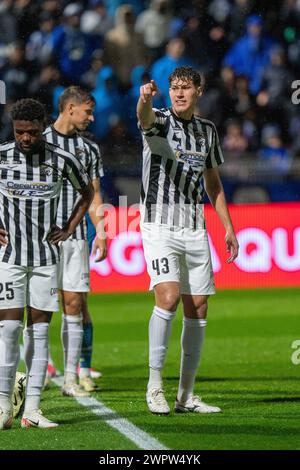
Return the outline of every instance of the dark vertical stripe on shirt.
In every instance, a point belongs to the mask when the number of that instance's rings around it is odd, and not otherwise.
[[[179,188],[180,181],[182,174],[184,165],[182,162],[178,162],[174,179],[174,184],[175,188],[174,195],[174,210],[173,221],[174,225],[178,225],[179,224],[180,216],[180,193],[178,188]]]
[[[32,230],[32,200],[28,199],[26,199],[25,204],[26,224],[26,228],[27,250],[27,266],[33,266],[34,264],[34,259],[33,261],[34,255],[33,251]]]
[[[55,224],[56,220],[57,204],[57,203],[53,197],[50,201],[50,226],[56,225]],[[58,253],[58,249],[57,247],[53,245],[48,241],[48,245],[51,253],[51,256],[52,264],[56,264],[56,262],[57,258],[56,253]]]
[[[149,178],[149,182],[146,199],[147,220],[149,223],[152,219],[154,222],[155,214],[155,206],[157,202],[157,197],[159,188],[159,184],[160,166],[162,161],[162,157],[152,153],[151,158]],[[152,214],[152,209],[154,209],[154,211]]]
[[[76,239],[77,238],[76,233],[79,232],[82,236],[82,228],[81,226],[82,222],[80,222],[80,223],[76,228],[73,234],[72,235],[72,239]],[[71,195],[72,199],[72,211],[74,207],[76,202],[77,196],[77,195],[73,187],[72,186],[72,191]],[[69,185],[69,180],[68,183]]]
[[[8,171],[5,169],[1,169],[1,165],[0,167],[1,172],[0,170],[1,179],[7,179],[7,177]],[[7,161],[7,153],[2,152],[0,155],[0,160],[3,161]]]
[[[33,181],[33,155],[28,154],[25,158],[26,158],[26,172],[27,176],[26,177],[27,181]]]
[[[63,181],[62,190],[62,195],[61,193],[62,201],[62,225],[64,226],[66,223],[68,219],[68,215],[67,217],[68,211],[68,181],[64,179]]]
[[[187,151],[191,150],[191,142],[189,130],[189,124],[187,123],[183,123],[183,128],[186,139],[186,143],[185,147]]]
[[[17,163],[15,164],[18,165],[20,161],[20,157],[15,148],[14,150],[13,159],[13,163]],[[20,180],[20,171],[18,170],[14,170],[13,175],[13,180]]]
[[[52,175],[52,180],[55,184],[58,180],[59,175],[58,162],[58,154],[54,151],[49,152],[51,156]]]
[[[201,138],[201,134],[200,136],[199,133],[196,121],[193,119],[192,123],[193,131],[195,142],[196,152],[201,152],[201,146],[199,140]]]
[[[46,255],[46,250],[44,245],[43,240],[45,233],[44,227],[45,215],[45,204],[44,200],[40,199],[38,202],[38,234],[39,246],[40,260],[41,266],[45,266],[47,264]]]
[[[193,171],[190,167],[187,173],[184,186],[183,193],[185,196],[185,204],[190,204],[190,200],[188,196],[189,192],[189,189],[193,174]]]
[[[145,197],[145,193],[143,185],[143,182],[141,185],[141,201],[144,202]]]
[[[222,164],[222,160],[219,149],[217,136],[216,135],[215,142],[214,151],[214,155],[216,162],[218,165]]]
[[[8,198],[4,197],[3,195],[4,215],[4,221],[5,229],[8,233],[8,243],[5,248],[5,253],[3,259],[4,262],[8,262],[10,258],[12,250],[10,239],[12,237],[12,233],[10,233],[9,214],[9,203]]]
[[[16,250],[15,264],[20,265],[21,263],[22,243],[22,238],[20,222],[20,200],[16,198],[13,199],[14,211],[14,215],[15,235],[15,252]]]
[[[208,168],[208,169],[212,168],[212,153],[216,142],[215,139],[215,133],[213,128],[212,127],[212,132],[211,143],[210,150],[206,159],[206,168]]]
[[[168,159],[165,166],[165,177],[163,191],[163,200],[162,217],[161,222],[165,224],[168,222],[169,204],[169,193],[171,182],[170,177],[170,173],[173,165],[173,161],[170,159]]]

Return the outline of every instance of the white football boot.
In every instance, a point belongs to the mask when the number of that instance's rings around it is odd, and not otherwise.
[[[218,407],[211,406],[202,401],[200,397],[198,396],[192,396],[185,402],[179,402],[176,397],[175,406],[175,412],[187,413],[190,412],[207,414],[208,413],[218,413],[222,410]]]
[[[54,428],[59,426],[59,424],[51,421],[44,416],[43,415],[41,410],[37,409],[29,412],[25,413],[24,414],[21,421],[21,427],[23,428],[27,428],[34,427],[46,429]]]
[[[25,399],[26,385],[26,373],[16,372],[16,376],[15,381],[12,397],[13,413],[13,417],[16,418],[19,414]]]
[[[146,395],[146,399],[148,407],[151,412],[155,414],[168,414],[170,413],[170,409],[168,404],[165,398],[163,389],[159,388],[152,388],[147,391]]]
[[[86,392],[90,392],[98,390],[98,386],[97,385],[92,379],[90,376],[84,376],[86,377],[79,378],[79,384]]]
[[[90,393],[86,391],[83,387],[75,382],[65,382],[61,390],[63,395],[65,396],[76,397],[86,397],[90,396]]]

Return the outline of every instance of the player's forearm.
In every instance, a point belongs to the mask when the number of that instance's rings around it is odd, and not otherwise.
[[[215,196],[214,200],[212,201],[211,202],[216,211],[218,216],[224,227],[226,232],[234,232],[234,229],[232,221],[229,212],[223,188],[221,188],[221,189]]]
[[[95,191],[93,200],[90,206],[89,211],[89,215],[94,226],[98,237],[105,238],[106,234],[104,228],[104,217],[103,200],[100,192],[99,191]]]
[[[206,171],[204,175],[205,189],[208,196],[212,205],[216,211],[218,216],[227,232],[234,231],[233,225],[230,216],[222,183],[217,170],[215,168],[210,170]]]
[[[77,226],[81,221],[88,210],[91,203],[93,199],[94,194],[94,190],[91,182],[90,184],[80,191],[81,197],[77,202],[74,207],[72,213],[69,218],[64,228],[71,234],[74,232]]]
[[[137,114],[138,120],[140,123],[143,129],[147,129],[151,127],[155,120],[155,114],[152,108],[152,99],[151,97],[147,98],[146,102],[140,97],[138,101],[137,108]]]

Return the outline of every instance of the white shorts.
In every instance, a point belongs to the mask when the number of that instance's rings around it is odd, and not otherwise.
[[[68,239],[60,245],[59,279],[58,281],[59,287],[62,290],[73,292],[89,292],[90,288],[90,278],[89,255],[89,249],[87,240]]]
[[[214,279],[210,251],[206,229],[199,229],[195,230],[187,228],[172,227],[150,223],[143,223],[141,227],[145,259],[146,259],[148,273],[151,279],[150,290],[159,283],[172,281],[180,283],[180,288],[181,294],[198,295],[211,295],[215,293]]]
[[[23,308],[27,305],[39,310],[52,312],[59,310],[58,286],[57,279],[57,265],[49,266],[29,267],[13,265],[8,263],[0,262],[0,310],[16,308]]]

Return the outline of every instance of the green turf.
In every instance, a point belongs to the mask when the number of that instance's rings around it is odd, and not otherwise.
[[[90,308],[94,321],[95,350],[92,364],[103,372],[104,377],[98,381],[102,390],[94,396],[171,449],[300,449],[300,432],[299,428],[300,408],[300,366],[293,365],[291,361],[293,340],[300,339],[299,316],[300,294],[298,289],[264,290],[222,291],[210,299],[209,320],[199,376],[195,390],[209,403],[220,406],[223,410],[222,414],[213,415],[175,414],[165,417],[151,415],[147,410],[144,397],[147,380],[147,338],[148,318],[152,308],[153,299],[151,294],[95,295],[90,297]],[[55,430],[47,431],[35,429],[21,430],[17,420],[12,430],[1,433],[0,445],[1,449],[136,449],[135,445],[72,399],[60,396],[58,389],[54,387],[49,391],[44,392],[42,406],[46,415],[60,422],[61,426]],[[165,371],[165,390],[169,402],[173,403],[176,393],[180,355],[181,309],[175,321]],[[62,362],[59,338],[59,314],[52,322],[52,355],[61,368]]]

